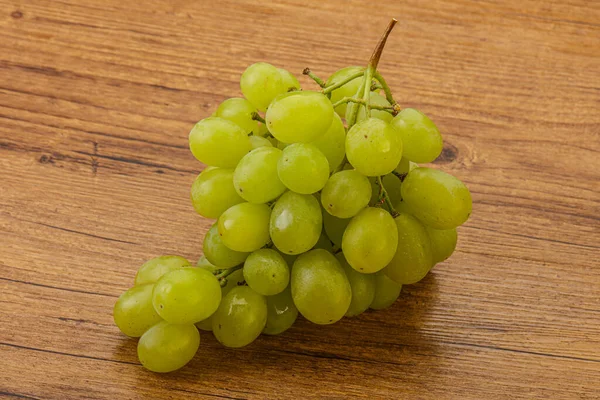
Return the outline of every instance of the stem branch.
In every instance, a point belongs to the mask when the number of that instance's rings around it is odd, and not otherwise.
[[[326,83],[321,79],[317,76],[316,76],[308,67],[303,70],[303,74],[308,76],[316,82],[321,88],[325,88],[326,87]]]
[[[342,80],[324,88],[323,91],[324,94],[327,94],[351,81],[364,75],[365,71],[361,71],[347,77]]]
[[[394,208],[392,203],[386,190],[383,184],[381,176],[377,176],[377,183],[379,186],[379,195],[378,200],[379,198],[380,203],[385,203],[388,210],[393,218],[396,218],[399,214]]]
[[[266,123],[265,119],[261,117],[258,113],[259,112],[253,112],[251,116],[252,116],[252,119],[258,121],[262,123]]]

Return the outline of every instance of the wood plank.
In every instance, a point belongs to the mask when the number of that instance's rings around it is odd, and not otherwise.
[[[301,0],[193,2],[183,0],[134,2],[78,0],[0,1],[0,356],[0,398],[68,399],[219,398],[546,398],[593,399],[600,391],[600,80],[600,3],[583,0],[547,1],[448,0],[388,2],[372,7],[361,1],[307,3]],[[209,334],[203,334],[200,353],[183,371],[167,375],[150,374],[138,365],[134,341],[123,338],[111,320],[115,298],[131,284],[136,269],[144,260],[159,254],[180,254],[194,261],[201,253],[201,239],[212,222],[196,216],[189,202],[189,186],[203,166],[191,157],[186,136],[196,121],[210,114],[225,97],[239,96],[239,75],[249,63],[264,60],[298,73],[308,65],[323,78],[342,66],[363,64],[391,15],[402,20],[387,46],[380,67],[403,106],[417,107],[435,119],[447,142],[442,156],[433,166],[456,175],[468,184],[474,199],[473,217],[460,230],[458,251],[418,285],[407,286],[393,308],[321,327],[300,319],[291,330],[278,337],[263,337],[242,350],[225,349]],[[316,88],[306,77],[299,77],[304,88]]]

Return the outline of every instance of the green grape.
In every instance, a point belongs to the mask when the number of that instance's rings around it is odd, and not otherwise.
[[[286,261],[287,265],[291,267],[294,263],[297,258],[297,255],[287,254],[280,251],[278,251],[285,261]]]
[[[173,270],[181,268],[185,266],[189,266],[190,262],[186,259],[182,257],[173,255],[168,255],[164,256],[160,256],[149,260],[142,265],[137,272],[134,283],[135,286],[151,283],[155,283],[162,275]]]
[[[277,167],[278,174],[281,181],[287,188],[297,193],[304,194],[312,194],[322,189],[329,177],[329,165],[326,157],[319,151],[317,147],[311,144],[301,143],[295,143],[288,146],[283,150],[282,155],[279,159]]]
[[[275,97],[287,91],[285,84],[280,71],[272,65],[264,62],[261,62],[250,65],[243,73],[240,80],[241,90],[245,98],[260,111],[266,111],[269,105]]]
[[[272,143],[269,139],[259,136],[253,135],[249,137],[249,138],[252,148],[255,149],[263,147],[274,147]]]
[[[270,241],[269,230],[269,224],[271,211],[270,207],[265,204],[241,203],[226,210],[220,217],[218,221],[218,230],[224,245],[233,250],[241,252],[251,252],[257,250],[266,245]]]
[[[332,216],[327,212],[323,212],[323,221],[324,229],[329,239],[338,247],[342,247],[342,240],[344,232],[349,223],[350,223],[351,219],[342,219]]]
[[[367,206],[371,197],[371,188],[369,179],[355,170],[346,170],[335,173],[331,176],[325,185],[321,193],[321,203],[326,211],[333,216],[344,219],[352,217],[365,207]]]
[[[257,112],[257,109],[247,100],[243,98],[229,98],[221,103],[218,107],[216,112],[216,116],[232,121],[241,127],[246,133],[257,132],[258,130],[258,121],[253,119],[253,114]]]
[[[344,159],[345,155],[345,146],[346,132],[342,121],[339,116],[335,114],[332,122],[326,133],[310,143],[315,146],[324,154],[328,161],[330,171],[332,171],[338,167]]]
[[[291,327],[297,318],[298,312],[292,298],[290,286],[289,286],[283,291],[276,295],[267,297],[267,321],[262,333],[269,335],[277,335],[282,333]]]
[[[208,165],[225,168],[231,168],[235,167],[241,158],[249,152],[252,148],[246,132],[239,126],[233,122],[219,117],[210,117],[199,122],[194,126],[189,135],[189,144],[191,151],[196,159]]]
[[[342,253],[338,253],[336,256],[344,270],[348,279],[352,293],[352,297],[350,305],[345,315],[348,317],[356,316],[367,310],[373,301],[375,295],[376,283],[376,278],[374,274],[364,274],[357,271],[350,266]]]
[[[231,289],[238,286],[239,283],[244,281],[243,273],[241,269],[238,269],[226,277],[226,282],[225,286],[221,287],[221,298],[224,298]],[[206,269],[213,273],[220,268],[213,265],[203,256],[198,261],[197,267]],[[212,331],[212,314],[211,316],[195,324],[197,328],[206,331]]]
[[[399,284],[410,284],[415,283],[422,279],[429,271],[433,267],[431,242],[424,226],[415,218],[408,214],[401,214],[394,220],[397,227],[398,237],[398,246],[394,257],[384,270],[386,275]]]
[[[243,275],[249,287],[258,293],[265,296],[271,296],[280,293],[288,286],[290,277],[289,266],[281,255],[276,250],[264,248],[256,251],[249,255],[244,264]]]
[[[203,243],[203,251],[205,256],[212,264],[221,268],[230,268],[238,265],[244,262],[249,253],[245,252],[240,252],[232,250],[223,243],[219,234],[218,226],[215,222],[206,234]]]
[[[314,196],[298,194],[294,192],[286,192],[276,202],[271,214],[270,225],[270,235],[273,242],[278,250],[286,254],[296,255],[307,251],[313,247],[317,242],[321,233],[322,227],[322,215],[319,203]]]
[[[426,225],[435,229],[445,230],[454,228],[466,222],[472,212],[472,200],[468,188],[457,178],[442,171],[429,168],[420,167],[411,171],[404,180],[402,186],[402,197],[417,218]]]
[[[259,122],[258,124],[258,128],[254,135],[255,136],[265,137],[266,136],[270,133],[269,132],[265,124]]]
[[[218,341],[225,346],[236,348],[246,346],[255,340],[260,334],[266,325],[267,317],[267,302],[264,296],[257,293],[248,286],[238,286],[230,291],[222,301],[220,306],[213,317],[212,326],[213,332]]]
[[[374,118],[370,118],[359,122],[352,127],[348,132],[346,140],[346,156],[354,168],[364,175],[369,176],[378,176],[385,175],[393,171],[400,162],[402,155],[402,143],[399,139],[398,133],[387,123],[379,119]]]
[[[431,242],[432,254],[432,260],[434,265],[445,260],[450,257],[456,248],[457,240],[457,232],[456,228],[445,230],[438,230],[425,226]]]
[[[411,163],[407,158],[403,156],[395,170],[393,171],[399,174],[408,174],[409,171],[415,168],[411,168]]]
[[[348,309],[352,298],[352,291],[347,277],[338,260],[330,253],[322,249],[315,249],[300,255],[294,264],[291,276],[291,291],[294,303],[302,315],[311,322],[318,324],[330,324],[336,322],[342,318]]]
[[[186,267],[164,274],[155,285],[153,290],[152,303],[157,313],[166,321],[177,324],[195,323],[207,318],[216,311],[221,300],[221,287],[216,277],[206,269],[191,267]]]
[[[278,176],[277,166],[282,154],[281,150],[271,147],[263,147],[252,151],[242,158],[235,170],[233,177],[233,184],[238,194],[248,202],[259,204],[269,202],[280,196],[287,189]]]
[[[390,199],[393,204],[402,200],[401,193],[401,185],[402,183],[398,177],[392,174],[388,174],[383,177],[382,180],[383,185]],[[379,197],[380,187],[377,181],[376,177],[369,178],[372,190],[370,199],[369,204],[373,206],[380,203]]]
[[[113,316],[116,326],[126,335],[132,337],[139,337],[152,326],[162,320],[160,316],[155,311],[152,304],[152,296],[153,284],[145,284],[132,287],[121,295],[115,304],[113,311]]]
[[[312,91],[292,91],[279,96],[270,104],[265,117],[267,126],[272,135],[279,140],[286,143],[292,143],[301,142],[305,143],[310,142],[325,134],[332,123],[334,111],[331,103],[327,97],[321,93]]]
[[[203,255],[197,260],[196,267],[208,269],[211,272],[213,272],[219,269],[221,269],[220,268],[214,265]]]
[[[443,146],[443,140],[435,124],[426,116],[415,109],[405,108],[392,120],[391,124],[399,133],[404,146],[403,155],[409,160],[418,163],[428,163],[434,161],[441,153]]]
[[[385,97],[376,92],[371,92],[370,97],[370,104],[378,106],[390,107],[391,105]],[[384,110],[371,109],[371,117],[379,119],[384,121],[388,123],[392,121],[393,117],[391,113]],[[360,104],[359,108],[356,121],[361,121],[366,119],[366,111],[364,106]],[[346,107],[346,120],[350,119],[349,118],[352,107]]]
[[[385,269],[374,274],[375,280],[375,295],[370,307],[371,309],[380,310],[390,307],[395,302],[399,296],[401,291],[402,285],[397,283],[392,280],[385,274]]]
[[[191,199],[193,206],[197,213],[207,218],[217,218],[226,210],[232,206],[245,201],[238,194],[235,189],[233,183],[233,169],[214,168],[207,172],[201,173],[195,180],[191,188]]]
[[[277,148],[281,150],[283,150],[290,145],[290,143],[286,143],[279,141],[278,140]]]
[[[345,97],[354,97],[358,91],[363,81],[363,77],[358,77],[345,84],[339,88],[331,92],[331,102],[335,103]],[[338,70],[330,76],[326,82],[326,85],[329,86],[342,81],[358,72],[364,71],[364,67],[352,66]],[[341,117],[345,117],[347,108],[347,103],[343,103],[335,108],[336,113]]]
[[[285,69],[281,68],[278,68],[279,71],[285,88],[285,91],[298,90],[300,89],[300,84],[295,76]]]
[[[197,351],[200,343],[200,336],[198,331],[193,324],[180,325],[162,321],[153,326],[142,335],[138,343],[137,351],[139,360],[144,367],[151,371],[164,373],[174,371],[184,366],[193,358]]]
[[[342,250],[349,264],[356,270],[363,273],[374,273],[384,268],[392,259],[396,251],[398,243],[398,232],[394,220],[388,212],[378,208],[369,207],[364,209],[353,218],[344,232],[342,243]]]
[[[325,233],[326,232],[322,232],[317,243],[313,248],[314,249],[323,249],[325,250],[333,253],[333,248],[332,243]]]

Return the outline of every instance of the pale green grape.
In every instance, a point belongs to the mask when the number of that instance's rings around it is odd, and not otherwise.
[[[278,251],[282,257],[283,257],[287,264],[291,268],[297,258],[297,255],[287,254],[280,251]]]
[[[219,234],[218,225],[214,224],[206,234],[203,243],[203,251],[205,256],[211,263],[220,268],[230,268],[238,265],[244,262],[249,253],[245,252],[240,252],[232,250],[223,243]]]
[[[233,168],[243,156],[247,154],[252,148],[246,132],[239,126],[233,122],[219,117],[210,117],[199,122],[194,126],[189,135],[189,143],[191,151],[196,159],[208,165],[225,168]]]
[[[401,214],[394,220],[397,227],[398,237],[398,246],[394,257],[384,270],[386,275],[399,284],[410,284],[415,283],[422,279],[429,271],[433,267],[431,242],[424,226],[415,218],[408,214]]]
[[[432,259],[434,265],[445,260],[450,257],[456,248],[457,240],[457,232],[456,228],[445,230],[438,230],[425,226],[431,242],[432,252]]]
[[[244,71],[240,79],[240,84],[241,90],[245,98],[260,111],[266,111],[269,105],[275,97],[287,91],[281,72],[271,64],[260,62],[251,65]]]
[[[164,274],[155,285],[153,290],[152,303],[157,313],[165,320],[172,323],[181,324],[195,323],[204,320],[214,313],[218,307],[221,300],[221,287],[216,277],[206,269],[190,267],[186,267]]]
[[[400,294],[402,286],[392,280],[385,274],[385,269],[374,274],[376,287],[375,288],[375,295],[370,307],[371,309],[380,310],[387,308],[393,304],[396,301]]]
[[[326,211],[333,216],[344,219],[352,217],[365,207],[367,206],[371,197],[371,187],[368,178],[355,170],[346,170],[335,173],[331,176],[325,185],[321,193],[321,203]]]
[[[385,97],[376,92],[371,92],[370,97],[370,104],[378,106],[390,107],[391,105]],[[371,117],[379,119],[389,123],[394,118],[391,113],[384,110],[371,109]],[[366,119],[366,111],[364,106],[360,104],[356,122]],[[346,119],[348,121],[352,107],[346,107]]]
[[[313,248],[314,249],[323,249],[330,252],[333,252],[333,248],[332,243],[325,233],[323,232],[322,232],[317,243]]]
[[[267,320],[267,303],[265,297],[257,293],[248,286],[239,286],[232,289],[223,299],[220,306],[214,315],[212,323],[213,332],[218,341],[225,346],[234,348],[246,346],[255,340],[260,334],[264,328]]]
[[[151,371],[164,373],[174,371],[184,366],[193,358],[197,351],[200,343],[200,336],[198,331],[193,324],[174,324],[164,321],[162,321],[153,326],[142,335],[138,343],[137,349],[138,357],[142,365],[147,369]]]
[[[436,229],[452,229],[466,222],[472,212],[472,201],[470,193],[466,186],[458,178],[439,170],[420,167],[411,171],[404,180],[402,186],[402,197],[417,218],[426,225]]]
[[[363,81],[363,77],[359,77],[354,79],[337,89],[331,92],[331,102],[335,103],[345,97],[354,97],[358,91]],[[325,85],[330,86],[345,79],[358,72],[364,71],[364,67],[354,66],[350,66],[337,71],[328,78]],[[347,108],[347,103],[343,103],[335,108],[336,113],[341,117],[345,117]]]
[[[286,91],[296,90],[300,90],[300,85],[296,77],[288,71],[287,70],[282,68],[278,68],[279,71]]]
[[[327,212],[323,212],[323,221],[324,229],[328,237],[337,247],[341,247],[342,243],[343,234],[351,219],[340,219],[331,215]]]
[[[340,165],[345,156],[345,144],[346,132],[342,121],[339,116],[335,114],[332,122],[326,133],[310,143],[315,146],[324,154],[328,161],[330,171],[332,171]]]
[[[331,103],[327,97],[319,92],[309,91],[293,91],[279,96],[270,104],[265,117],[267,126],[272,135],[279,140],[286,143],[306,142],[310,142],[325,134],[332,123],[334,111]]]
[[[401,185],[402,183],[398,177],[392,174],[388,174],[383,177],[382,180],[383,185],[389,197],[393,204],[402,200],[401,193]],[[377,181],[376,177],[369,178],[372,190],[370,199],[369,204],[373,206],[379,203],[379,197],[380,187]]]
[[[138,270],[135,278],[134,285],[141,285],[149,283],[155,283],[161,276],[170,271],[191,265],[189,261],[183,257],[172,255],[167,255],[161,256],[149,260],[142,265]]]
[[[152,304],[152,296],[153,284],[145,284],[132,287],[121,295],[118,299],[113,310],[113,318],[118,328],[126,335],[132,337],[139,337],[152,326],[162,320],[160,316],[155,311]]]
[[[394,172],[405,175],[406,174],[412,169],[414,169],[415,168],[411,168],[411,163],[407,158],[403,156],[398,165],[395,169]]]
[[[298,194],[294,192],[286,192],[276,202],[271,214],[270,225],[270,235],[273,242],[278,250],[286,254],[296,255],[307,251],[313,247],[317,242],[321,233],[322,227],[322,215],[319,203],[314,196]]]
[[[218,218],[225,210],[234,205],[245,201],[238,194],[235,189],[233,183],[233,169],[214,168],[207,172],[201,173],[195,180],[191,188],[191,200],[194,208],[198,214],[208,218]]]
[[[258,293],[267,296],[271,296],[280,293],[288,286],[290,277],[289,266],[280,254],[280,253],[272,249],[260,249],[249,255],[244,264],[243,275],[249,287]]]
[[[238,286],[239,283],[244,281],[242,270],[238,269],[226,277],[226,282],[225,286],[221,287],[222,298],[232,289]],[[208,261],[206,257],[202,256],[197,263],[197,267],[204,268],[213,273],[220,268],[215,266]],[[206,331],[212,331],[212,314],[211,316],[195,324],[197,328]]]
[[[315,249],[300,255],[294,264],[291,277],[291,291],[294,303],[302,315],[311,322],[318,324],[331,324],[341,319],[348,309],[352,298],[352,291],[345,273],[338,260],[330,253],[322,249]]]
[[[273,147],[262,147],[252,151],[242,158],[235,170],[233,177],[233,184],[239,195],[247,201],[253,203],[266,203],[280,196],[287,189],[278,176],[277,165],[283,151]]]
[[[311,144],[301,143],[295,143],[286,147],[283,151],[277,166],[278,175],[281,181],[287,188],[297,193],[304,194],[312,194],[322,189],[329,177],[329,165],[327,159],[324,154],[319,151],[317,147]]]
[[[371,176],[378,176],[385,175],[393,171],[400,162],[402,155],[402,143],[399,139],[398,133],[388,123],[376,118],[370,118],[359,122],[350,129],[347,135],[346,142],[346,156],[354,168],[364,175]]]
[[[264,137],[252,135],[249,138],[250,141],[253,149],[255,149],[263,147],[273,147],[273,146],[272,142],[268,139]]]
[[[251,252],[257,250],[266,245],[270,241],[269,230],[269,226],[271,210],[266,204],[241,203],[231,207],[220,216],[218,222],[218,228],[219,234],[224,245],[233,250],[241,252]]]
[[[221,103],[218,107],[216,112],[216,116],[232,121],[241,127],[246,133],[257,132],[258,130],[258,121],[253,119],[253,113],[257,112],[257,109],[247,100],[243,98],[229,98]]]
[[[257,132],[253,135],[258,136],[264,137],[266,136],[270,133],[269,132],[265,124],[259,122]]]
[[[418,163],[428,163],[434,161],[441,153],[443,146],[443,140],[435,124],[426,116],[415,109],[407,108],[401,111],[392,121],[391,123],[399,133],[404,146],[403,156],[409,160]]]
[[[364,273],[374,273],[384,268],[392,259],[396,251],[398,244],[398,232],[394,220],[389,213],[379,208],[368,207],[364,209],[351,220],[343,235],[342,248],[347,261],[356,271]]]
[[[345,315],[349,317],[356,316],[367,310],[373,301],[375,295],[376,283],[376,278],[374,274],[364,274],[357,271],[350,266],[342,253],[338,253],[336,256],[344,270],[348,279],[352,293],[352,297],[350,305]]]
[[[290,285],[283,291],[276,295],[267,297],[267,321],[262,333],[269,335],[277,335],[282,333],[291,327],[297,318],[298,314],[298,311],[292,299]]]

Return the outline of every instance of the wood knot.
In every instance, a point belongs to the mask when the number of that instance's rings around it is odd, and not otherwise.
[[[52,157],[47,155],[42,155],[39,159],[39,161],[41,164],[54,163],[54,161]]]
[[[443,164],[450,163],[457,159],[458,155],[458,150],[455,146],[451,144],[446,142],[439,157],[433,162],[436,164]]]
[[[11,13],[11,17],[15,19],[19,19],[23,17],[23,13],[21,11],[17,10]]]

